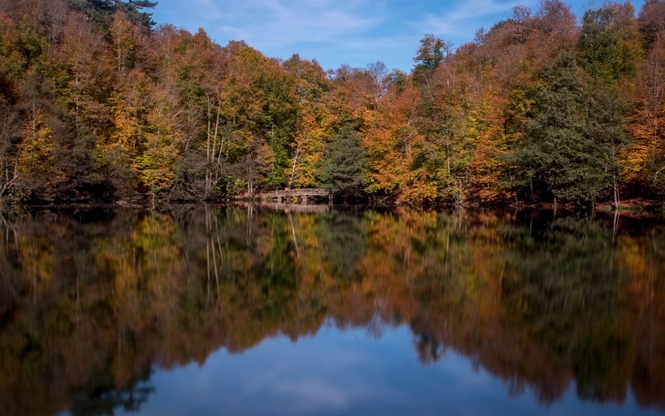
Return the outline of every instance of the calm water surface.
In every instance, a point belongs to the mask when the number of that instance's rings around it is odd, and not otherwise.
[[[241,207],[223,208],[178,206],[156,211],[100,209],[86,210],[35,211],[0,217],[0,415],[442,415],[592,415],[665,415],[665,221],[640,219],[529,212],[518,213],[333,210],[321,206],[316,213]]]

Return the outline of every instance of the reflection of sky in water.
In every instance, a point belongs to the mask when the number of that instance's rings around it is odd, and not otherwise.
[[[482,370],[475,370],[471,361],[448,350],[438,363],[424,366],[417,361],[411,333],[407,327],[385,330],[380,339],[374,339],[361,329],[342,332],[324,326],[314,338],[301,338],[294,344],[284,337],[265,340],[262,344],[241,354],[230,355],[225,349],[211,355],[201,368],[194,364],[168,372],[157,371],[151,378],[156,391],[141,408],[141,415],[348,415],[527,415],[531,414],[572,415],[659,414],[654,411],[639,410],[631,394],[622,406],[578,402],[573,384],[562,400],[545,407],[540,405],[529,389],[516,397],[509,397],[508,387],[504,382]]]

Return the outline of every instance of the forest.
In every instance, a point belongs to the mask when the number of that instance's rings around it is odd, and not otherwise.
[[[264,190],[324,187],[338,195],[384,204],[566,204],[586,206],[602,201],[616,206],[624,199],[660,201],[665,193],[665,0],[647,0],[639,11],[629,3],[608,2],[578,17],[560,0],[542,0],[534,11],[518,5],[510,17],[488,29],[479,29],[473,42],[457,46],[428,33],[414,52],[412,72],[391,70],[379,60],[359,69],[345,65],[330,71],[295,54],[286,61],[267,57],[240,39],[221,47],[202,30],[193,34],[170,25],[156,26],[149,12],[157,5],[147,0],[0,0],[0,200],[4,203],[52,203],[216,201],[253,196]]]

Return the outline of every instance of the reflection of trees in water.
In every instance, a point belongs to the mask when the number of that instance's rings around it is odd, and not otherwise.
[[[130,412],[136,412],[140,410],[141,405],[148,401],[148,397],[151,393],[155,392],[155,388],[150,384],[150,378],[151,372],[149,370],[135,380],[133,380],[126,386],[119,389],[109,380],[104,381],[96,380],[87,387],[84,391],[80,391],[74,394],[71,400],[71,405],[69,412],[74,416],[97,416],[114,415],[116,409],[120,409]]]
[[[232,352],[244,350],[273,335],[284,334],[294,340],[332,322],[341,329],[362,326],[378,338],[386,327],[408,323],[414,334],[414,348],[423,364],[438,361],[450,347],[505,381],[511,394],[519,394],[529,385],[545,403],[558,399],[574,379],[581,399],[624,401],[629,385],[643,405],[663,404],[665,385],[665,337],[660,324],[665,321],[664,240],[661,232],[624,230],[614,237],[611,224],[572,217],[542,221],[529,216],[517,218],[485,213],[445,213],[404,211],[389,214],[332,212],[324,215],[265,213],[251,208],[171,207],[168,213],[119,211],[67,216],[49,214],[5,222],[0,227],[0,328],[0,402],[8,404],[9,414],[48,414],[70,407],[80,414],[101,414],[117,407],[139,405],[150,395],[150,384],[136,382],[154,365],[168,368],[194,361],[203,363],[211,352],[223,346]]]
[[[622,369],[616,367],[624,360],[626,342],[619,339],[610,328],[618,317],[618,296],[621,286],[621,276],[614,263],[614,250],[611,231],[590,220],[569,218],[553,220],[537,243],[529,233],[514,237],[513,248],[506,251],[507,270],[502,281],[502,294],[507,313],[507,318],[514,321],[524,331],[537,340],[559,360],[572,364],[580,398],[606,400],[612,398],[623,400],[626,394],[627,383],[612,381]]]
[[[368,235],[363,226],[362,217],[356,214],[333,211],[328,214],[322,215],[318,220],[317,234],[324,254],[322,260],[330,264],[332,276],[348,279],[359,278],[357,267],[367,248]]]
[[[414,336],[414,343],[417,353],[418,358],[423,364],[428,364],[436,362],[442,358],[445,352],[445,347],[440,339],[433,335],[428,333],[416,333]]]

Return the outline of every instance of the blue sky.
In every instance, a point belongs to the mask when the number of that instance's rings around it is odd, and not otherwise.
[[[396,68],[409,72],[413,66],[412,60],[421,38],[428,32],[458,46],[473,40],[476,30],[481,27],[490,28],[493,24],[510,16],[515,5],[523,5],[535,10],[539,0],[450,0],[226,0],[158,0],[158,5],[154,10],[153,18],[158,24],[169,23],[194,32],[202,27],[218,44],[225,45],[231,40],[243,40],[269,57],[288,59],[294,52],[306,59],[315,59],[326,69],[334,69],[344,64],[356,67],[364,67],[371,62],[382,61],[389,68]],[[578,17],[588,8],[602,6],[602,1],[574,0],[567,2]],[[632,0],[638,11],[645,0]]]

